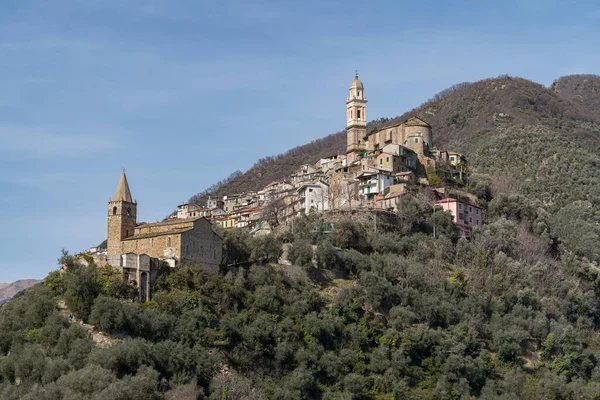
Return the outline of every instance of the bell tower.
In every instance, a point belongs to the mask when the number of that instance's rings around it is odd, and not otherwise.
[[[107,247],[107,255],[113,255],[122,253],[121,241],[128,237],[133,236],[136,225],[137,207],[137,202],[132,200],[132,198],[125,172],[123,169],[114,197],[108,201],[108,224]]]
[[[367,100],[364,94],[364,90],[362,82],[358,78],[358,74],[357,72],[354,79],[351,83],[349,91],[349,96],[346,102],[347,110],[347,153],[362,151],[366,149],[367,145],[365,141],[366,133],[366,106]]]

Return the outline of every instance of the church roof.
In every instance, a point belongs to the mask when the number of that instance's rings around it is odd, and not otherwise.
[[[176,219],[172,219],[160,222],[148,223],[141,223],[136,226],[136,228],[147,227],[154,227],[161,226],[176,225],[185,224],[190,225],[194,222],[203,218],[205,217],[193,217],[195,218]]]
[[[132,203],[133,201],[127,180],[126,175],[124,169],[119,181],[115,194],[112,201],[123,201]]]
[[[123,239],[123,241],[127,241],[141,239],[156,237],[168,235],[174,235],[179,234],[193,230],[193,227],[188,227],[190,228],[185,228],[175,229],[167,231],[159,232],[144,233],[131,236]]]

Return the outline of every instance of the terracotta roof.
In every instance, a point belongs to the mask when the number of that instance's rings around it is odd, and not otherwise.
[[[169,220],[161,222],[149,223],[142,223],[137,225],[136,228],[140,227],[148,227],[163,226],[181,224],[193,222],[203,218],[204,217],[195,217],[197,218],[177,219]]]
[[[443,199],[436,201],[436,204],[440,204],[457,202],[460,203],[477,208],[482,209],[482,207],[471,203],[458,200],[454,198],[445,198],[447,199]]]
[[[458,200],[454,198],[445,198],[447,199],[442,199],[435,202],[437,203],[443,203],[458,202]]]
[[[119,181],[115,194],[112,200],[115,201],[124,201],[128,202],[133,203],[133,202],[126,176],[124,169]]]
[[[123,239],[123,241],[127,241],[141,239],[149,238],[168,235],[180,234],[189,231],[193,230],[193,226],[188,228],[174,229],[169,231],[161,232],[155,232],[144,234],[135,235],[127,238]]]

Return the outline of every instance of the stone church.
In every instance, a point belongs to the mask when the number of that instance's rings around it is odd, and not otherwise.
[[[356,75],[350,85],[349,96],[346,101],[347,113],[347,154],[351,161],[359,159],[364,152],[382,151],[384,147],[390,144],[403,146],[415,152],[422,164],[429,165],[435,162],[431,155],[432,145],[432,126],[418,117],[411,118],[404,122],[394,125],[371,130],[367,133],[366,105],[367,101],[363,84]]]
[[[150,287],[156,278],[158,262],[162,260],[173,266],[177,264],[197,264],[214,271],[218,270],[222,255],[222,240],[212,229],[212,224],[203,217],[172,220],[154,223],[137,223],[137,201],[133,200],[125,172],[122,172],[114,197],[108,201],[108,213],[107,260],[113,267],[121,267],[130,281],[136,283],[139,287],[142,300],[150,299]]]

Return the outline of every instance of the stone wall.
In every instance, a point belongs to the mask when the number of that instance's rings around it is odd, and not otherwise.
[[[121,241],[125,238],[134,234],[136,223],[137,204],[123,201],[110,201],[108,204],[107,250],[107,254],[122,254]]]
[[[212,270],[217,270],[222,258],[222,240],[212,229],[212,225],[206,219],[200,219],[195,224],[195,229],[181,233],[181,261],[187,263],[196,263],[206,267]]]
[[[170,221],[159,223],[152,223],[140,225],[135,228],[135,233],[136,235],[167,232],[171,231],[175,229],[180,229],[193,228],[195,219],[180,220]]]
[[[181,255],[181,233],[175,234],[165,234],[152,237],[137,239],[130,239],[122,242],[122,253],[127,253],[131,252],[139,254],[146,254],[154,258],[174,258],[179,260]]]

